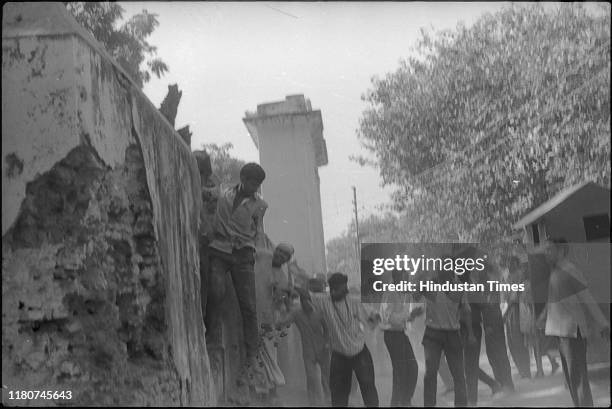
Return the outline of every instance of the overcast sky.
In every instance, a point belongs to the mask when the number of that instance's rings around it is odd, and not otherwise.
[[[420,27],[453,28],[461,21],[469,25],[485,13],[497,11],[506,3],[418,3],[414,2],[390,3],[334,3],[328,2],[306,3],[120,2],[128,17],[144,9],[157,14],[160,25],[150,38],[150,43],[158,47],[158,54],[169,66],[170,72],[160,79],[155,78],[143,88],[146,94],[158,107],[166,94],[168,84],[177,83],[183,92],[176,121],[177,128],[189,124],[193,133],[192,148],[197,150],[204,143],[233,143],[233,156],[249,161],[258,161],[258,153],[242,122],[246,110],[254,110],[259,103],[283,100],[286,95],[303,94],[311,100],[313,109],[321,109],[330,164],[320,169],[323,222],[326,241],[339,235],[346,229],[352,218],[352,185],[357,187],[360,218],[377,211],[377,205],[388,201],[390,189],[381,188],[377,170],[363,167],[349,160],[349,155],[363,153],[356,136],[358,121],[365,107],[360,97],[370,86],[371,76],[383,76],[397,68],[400,60],[408,56],[419,35]]]

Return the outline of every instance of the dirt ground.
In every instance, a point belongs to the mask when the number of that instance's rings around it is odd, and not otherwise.
[[[554,375],[550,375],[551,370],[550,363],[545,359],[543,364],[546,377],[521,380],[516,369],[511,361],[516,392],[508,395],[498,394],[491,396],[491,391],[484,383],[479,383],[479,399],[478,406],[486,407],[490,406],[499,407],[573,407],[569,392],[564,385],[563,373],[561,367]],[[381,407],[388,407],[391,395],[392,375],[389,357],[381,337],[372,335],[366,342],[371,352],[375,366],[376,382]],[[590,383],[595,407],[609,407],[611,403],[610,398],[610,364],[589,364]],[[423,349],[420,343],[420,337],[414,336],[411,340],[415,354],[419,363],[419,376],[412,404],[417,407],[423,405],[423,378],[424,372]],[[284,406],[297,406],[308,405],[306,393],[305,389],[287,388],[281,388],[278,393]],[[453,392],[442,396],[445,386],[439,378],[437,405],[443,407],[453,406]],[[350,407],[362,407],[363,403],[357,382],[353,378],[353,386],[349,402]],[[480,367],[489,374],[493,374],[485,354],[481,354]],[[536,372],[535,362],[532,366],[532,375]]]

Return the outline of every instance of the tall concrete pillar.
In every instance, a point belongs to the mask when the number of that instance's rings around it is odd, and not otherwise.
[[[260,163],[266,171],[266,179],[262,187],[262,192],[269,205],[264,221],[264,229],[274,244],[283,241],[290,242],[295,248],[295,256],[299,265],[311,275],[326,272],[325,250],[320,196],[318,168],[327,164],[327,153],[325,141],[322,135],[323,128],[320,110],[312,110],[310,102],[301,95],[286,96],[285,101],[259,104],[255,113],[247,113],[243,120],[260,154]],[[286,338],[278,347],[278,359],[286,380],[286,387],[279,391],[282,399],[289,405],[305,404],[305,374],[300,336],[296,328],[292,326]]]
[[[323,127],[320,110],[312,110],[310,101],[302,95],[287,96],[284,101],[268,103],[258,105],[255,113],[247,113],[243,120],[253,140],[259,151],[260,163],[266,172],[266,179],[262,187],[262,192],[269,206],[264,222],[265,231],[274,243],[286,241],[293,244],[296,250],[295,255],[299,265],[310,274],[326,273],[325,251],[319,183],[318,167],[327,165],[327,153],[325,141],[322,134]]]

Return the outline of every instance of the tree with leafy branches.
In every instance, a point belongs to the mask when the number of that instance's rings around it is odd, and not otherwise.
[[[499,241],[510,237],[512,224],[524,213],[548,199],[564,187],[588,180],[610,187],[610,5],[588,6],[571,2],[552,7],[536,4],[507,6],[499,12],[485,15],[469,28],[461,25],[455,29],[431,33],[423,30],[412,56],[402,61],[396,71],[372,80],[372,86],[362,98],[369,104],[360,120],[358,136],[364,147],[375,159],[357,158],[360,163],[375,165],[379,170],[384,184],[397,187],[392,201],[395,209],[407,212],[413,220],[414,233],[419,240],[440,240],[456,234],[464,241]]]
[[[373,214],[359,221],[359,225],[360,243],[393,243],[410,242],[416,239],[413,233],[414,229],[410,219],[404,215],[399,216],[391,212],[388,212],[381,215],[377,214]],[[349,226],[348,229],[339,236],[328,240],[326,244],[326,260],[329,272],[334,272],[338,271],[347,274],[352,284],[360,283],[360,263],[357,256],[356,231],[354,220]]]
[[[143,10],[119,25],[123,18],[124,9],[116,3],[108,2],[65,2],[67,9],[83,27],[87,29],[98,41],[102,43],[110,54],[141,88],[151,79],[151,74],[155,74],[159,78],[168,71],[168,66],[163,60],[156,56],[157,48],[146,41],[159,24],[156,14]]]
[[[231,183],[238,183],[240,180],[240,169],[247,163],[242,160],[236,158],[231,155],[230,152],[233,147],[233,143],[227,143],[220,145],[210,143],[208,144],[203,144],[202,147],[207,152],[210,157],[212,166],[213,174],[219,179],[220,183],[228,184]]]

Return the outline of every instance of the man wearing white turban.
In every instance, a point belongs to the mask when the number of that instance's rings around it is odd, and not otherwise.
[[[276,388],[285,384],[285,378],[278,364],[277,353],[277,346],[280,338],[286,335],[287,329],[290,324],[287,319],[289,313],[291,288],[287,272],[283,267],[292,258],[294,251],[293,246],[287,243],[282,243],[274,247],[267,236],[265,246],[256,248],[255,273],[255,282],[257,313],[257,320],[259,324],[257,351],[255,358],[257,365],[249,368],[245,374],[239,378],[239,382],[247,382],[266,404],[273,404],[276,397]]]

